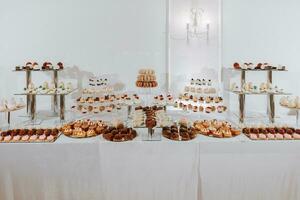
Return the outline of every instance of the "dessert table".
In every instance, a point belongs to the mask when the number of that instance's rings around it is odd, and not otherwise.
[[[83,139],[71,139],[62,135],[54,144],[0,144],[0,199],[10,200],[15,199],[28,199],[32,200],[51,199],[98,199],[113,200],[117,199],[128,200],[140,199],[163,200],[167,199],[178,200],[184,199],[211,200],[219,199],[234,200],[264,200],[268,199],[277,200],[294,200],[300,198],[300,154],[298,150],[300,146],[299,141],[251,141],[244,134],[234,138],[220,139],[198,136],[195,140],[187,142],[176,142],[165,139],[155,142],[148,142],[142,141],[140,136],[131,142],[119,143],[106,142],[102,137]],[[140,128],[139,133],[145,135],[144,130]]]

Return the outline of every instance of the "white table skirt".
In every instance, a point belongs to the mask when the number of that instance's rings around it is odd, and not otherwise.
[[[283,141],[261,142],[251,141],[242,135],[235,138],[225,139],[210,138],[203,136],[198,136],[195,140],[188,142],[176,142],[165,139],[158,142],[143,142],[140,137],[131,142],[121,143],[113,143],[105,141],[100,137],[79,140],[67,138],[63,135],[53,144],[0,144],[0,199],[7,200],[75,200],[79,199],[98,200],[180,200],[293,200],[300,199],[300,141]]]

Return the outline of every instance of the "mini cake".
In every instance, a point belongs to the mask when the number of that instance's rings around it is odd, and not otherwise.
[[[100,120],[96,121],[86,120],[79,120],[67,124],[62,127],[62,130],[63,134],[69,137],[80,138],[91,137],[102,134],[105,129],[108,126],[104,122]]]
[[[241,69],[240,64],[236,62],[236,63],[233,64],[234,69]]]
[[[140,71],[139,69],[139,74],[137,78],[136,85],[137,87],[146,88],[153,88],[158,86],[156,79],[155,71],[151,69],[141,69]]]
[[[195,121],[193,125],[193,126],[197,132],[198,131],[201,134],[208,136],[211,136],[221,138],[226,137],[224,138],[233,137],[239,135],[240,135],[241,131],[230,126],[232,125],[225,121],[211,120],[204,120],[202,121]]]

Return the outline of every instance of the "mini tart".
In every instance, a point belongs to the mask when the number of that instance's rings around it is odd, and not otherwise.
[[[283,135],[284,139],[287,140],[292,140],[293,139],[292,135],[286,133],[284,134]]]
[[[6,135],[3,139],[4,142],[10,142],[12,140],[12,136],[10,135]]]
[[[267,133],[266,135],[268,140],[275,140],[275,135],[270,133]]]
[[[47,136],[46,141],[50,142],[54,140],[56,138],[52,135],[48,135],[50,136]]]
[[[20,135],[15,135],[14,137],[13,135],[12,141],[16,142],[19,141],[20,141],[21,137]]]
[[[35,135],[31,135],[29,139],[29,141],[34,142],[38,140],[38,135],[34,134]]]
[[[232,134],[230,130],[226,130],[228,131],[224,131],[223,135],[225,138],[229,138],[232,137]]]
[[[276,133],[275,136],[276,140],[283,140],[284,138],[282,134]]]
[[[87,137],[92,137],[97,135],[94,129],[91,129],[87,131]]]
[[[300,138],[300,134],[296,133],[293,133],[292,135],[293,139],[295,139],[299,140]]]
[[[257,140],[258,139],[258,135],[256,134],[251,133],[250,135],[249,133],[249,138],[253,140]]]
[[[25,135],[23,136],[22,136],[21,140],[24,141],[29,141],[30,136],[29,135]]]
[[[266,140],[267,138],[266,134],[258,134],[258,138],[261,140]]]
[[[47,136],[44,134],[41,135],[37,138],[42,141],[46,140]]]

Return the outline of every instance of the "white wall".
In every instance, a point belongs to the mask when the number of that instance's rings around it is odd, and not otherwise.
[[[126,84],[129,90],[134,89],[138,69],[145,66],[155,68],[160,77],[165,72],[165,28],[166,2],[159,0],[132,0],[128,1],[118,0],[91,0],[87,1],[81,0],[29,0],[25,1],[15,0],[6,1],[0,0],[0,59],[1,75],[0,84],[4,85],[14,79],[18,83],[1,89],[0,96],[8,95],[24,87],[24,75],[17,75],[11,72],[14,66],[22,64],[27,61],[35,61],[42,62],[47,60],[55,62],[62,61],[69,67],[79,67],[81,70],[99,75],[105,73],[119,73],[119,80]],[[39,74],[34,77],[36,83],[49,79]],[[161,88],[166,85],[162,80]]]

